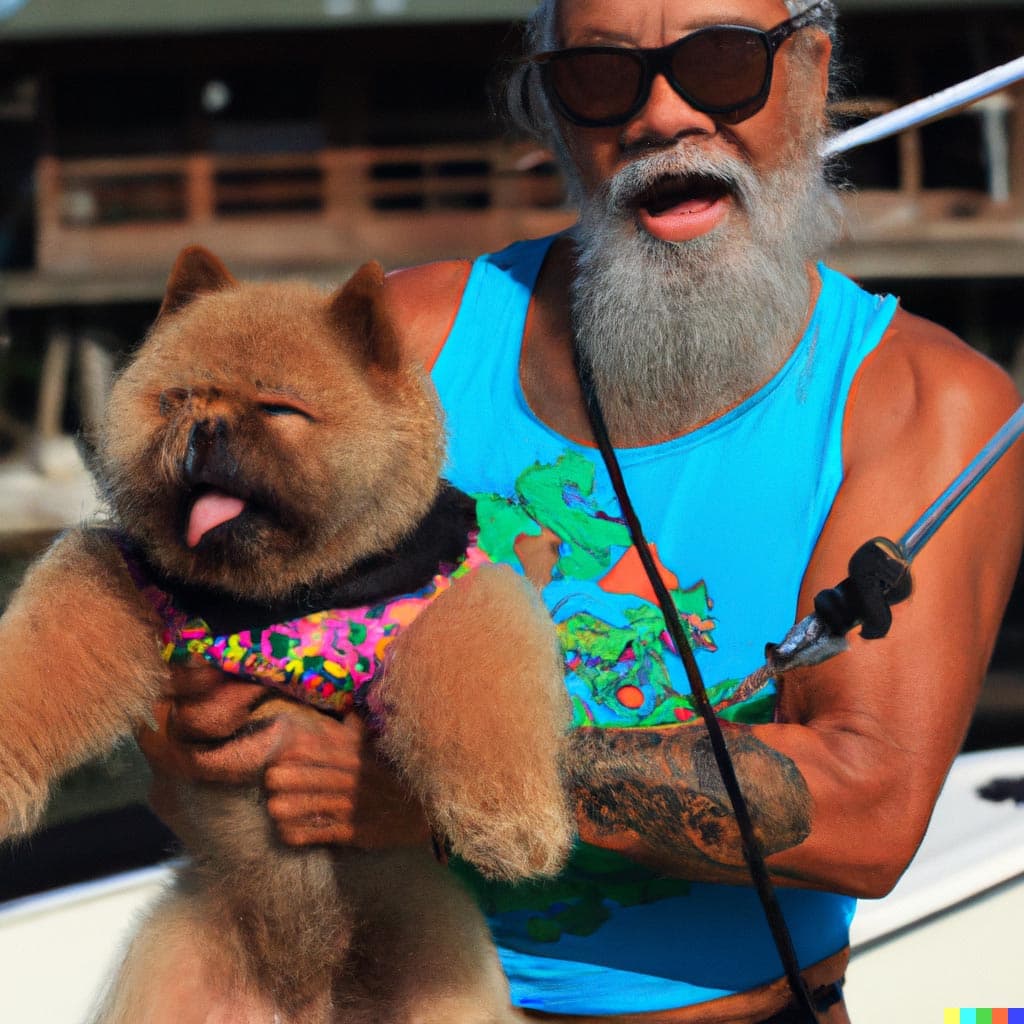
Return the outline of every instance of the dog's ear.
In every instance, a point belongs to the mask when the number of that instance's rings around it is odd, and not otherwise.
[[[375,365],[386,370],[396,370],[402,360],[397,332],[386,304],[383,269],[377,261],[371,261],[362,266],[347,283],[338,289],[330,299],[329,316],[333,327],[342,333],[348,345],[354,349],[367,365]]]
[[[181,251],[172,269],[158,317],[177,311],[185,306],[200,294],[219,290],[237,284],[236,280],[219,259],[208,250],[200,246],[189,246]]]

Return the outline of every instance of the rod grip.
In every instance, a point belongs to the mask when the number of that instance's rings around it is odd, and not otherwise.
[[[821,591],[814,599],[815,612],[836,636],[842,636],[858,625],[862,626],[860,635],[866,639],[878,639],[887,635],[892,623],[892,606],[905,600],[913,592],[909,561],[899,545],[883,536],[864,543],[853,555],[848,566],[849,576],[835,587]]]

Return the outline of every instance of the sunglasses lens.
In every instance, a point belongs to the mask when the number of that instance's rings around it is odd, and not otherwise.
[[[546,65],[549,87],[571,117],[582,121],[609,122],[620,119],[629,112],[637,97],[643,76],[641,61],[629,53],[589,52],[567,53]]]
[[[723,27],[700,31],[683,39],[672,54],[672,73],[678,86],[696,105],[710,113],[743,115],[743,110],[759,99],[768,81],[771,59],[769,47],[762,32],[739,28]],[[723,120],[732,121],[727,115]]]

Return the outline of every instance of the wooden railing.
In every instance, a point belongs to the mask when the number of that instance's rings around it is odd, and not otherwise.
[[[373,257],[389,265],[475,253],[501,247],[510,240],[557,230],[570,223],[562,182],[551,160],[533,147],[494,143],[376,148],[336,148],[300,154],[238,156],[213,154],[64,160],[45,158],[38,165],[38,268],[45,273],[97,273],[165,270],[180,246],[199,241],[240,266],[279,268],[351,264]],[[1024,232],[1024,94],[1017,90],[991,100],[1002,104],[1005,129],[1002,184],[998,189],[927,189],[925,181],[920,130],[908,131],[896,140],[898,172],[891,188],[866,190],[851,197],[847,250],[890,244],[931,246],[975,240],[1019,244]],[[857,100],[855,110],[836,110],[870,117],[891,107],[886,100]]]
[[[386,262],[466,253],[525,234],[561,227],[572,218],[564,207],[562,184],[550,161],[530,147],[492,143],[475,145],[334,149],[296,155],[223,156],[205,153],[188,156],[65,160],[41,159],[37,179],[39,267],[44,270],[71,271],[107,266],[164,266],[177,247],[192,242],[206,243],[228,258],[279,265],[354,261],[373,256]]]

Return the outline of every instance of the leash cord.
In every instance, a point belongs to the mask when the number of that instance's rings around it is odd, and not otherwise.
[[[718,769],[729,798],[738,826],[745,858],[797,1007],[803,1010],[810,1024],[817,1024],[818,1018],[807,986],[800,972],[799,963],[789,930],[769,876],[768,871],[719,721],[709,700],[690,642],[673,601],[648,547],[641,524],[630,499],[599,402],[590,364],[573,336],[573,355],[592,429],[642,564],[654,590],[677,651],[683,663],[693,697],[705,723]]]

